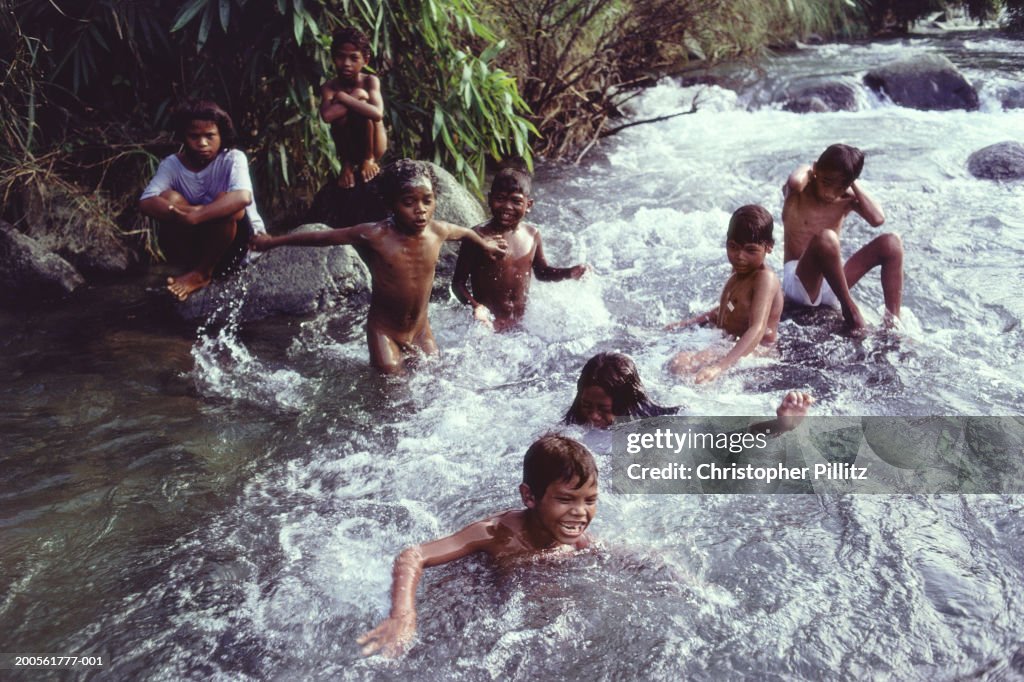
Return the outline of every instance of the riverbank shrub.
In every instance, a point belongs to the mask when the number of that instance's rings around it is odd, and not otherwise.
[[[177,149],[167,129],[174,105],[189,95],[218,101],[234,116],[242,148],[248,153],[260,209],[277,223],[297,217],[308,206],[313,193],[339,170],[329,130],[318,118],[319,84],[334,73],[329,54],[330,33],[338,26],[351,24],[369,34],[390,120],[391,155],[432,159],[472,186],[480,184],[487,157],[530,156],[528,137],[535,133],[513,78],[494,64],[502,44],[478,18],[474,0],[150,0],[144,4],[119,0],[91,0],[84,2],[13,0],[0,9],[0,29],[10,38],[0,49],[0,140],[0,189],[6,197],[3,216],[16,223],[25,207],[16,200],[24,179],[44,172],[80,188],[83,197],[102,192],[112,196],[118,215],[108,216],[109,206],[94,206],[95,211],[128,226],[139,222],[133,208],[139,192],[161,157]]]

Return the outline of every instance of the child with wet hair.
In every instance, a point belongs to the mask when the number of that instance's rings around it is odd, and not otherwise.
[[[746,205],[736,210],[731,217],[727,234],[726,250],[733,272],[723,288],[718,306],[696,317],[669,325],[668,329],[710,324],[721,329],[737,340],[728,350],[721,346],[716,346],[697,352],[680,352],[671,361],[669,370],[678,375],[694,374],[696,383],[712,381],[742,358],[762,347],[772,347],[776,341],[777,330],[783,307],[783,296],[778,278],[775,273],[764,261],[774,247],[772,215],[760,205]]]
[[[524,316],[532,274],[542,281],[557,281],[581,278],[589,268],[584,264],[561,268],[548,265],[544,254],[540,232],[534,225],[522,222],[533,206],[532,179],[524,165],[512,160],[495,175],[487,198],[492,215],[490,220],[474,228],[483,237],[502,237],[507,241],[508,250],[504,258],[497,260],[489,258],[472,243],[464,243],[460,248],[452,283],[453,292],[462,303],[472,306],[474,319],[500,332],[516,326]]]
[[[214,277],[225,277],[236,271],[245,258],[250,236],[266,232],[253,199],[253,188],[245,153],[234,148],[235,130],[230,116],[218,105],[210,101],[191,100],[184,103],[173,115],[175,133],[182,145],[178,152],[163,159],[154,176],[140,196],[139,211],[160,222],[160,243],[169,260],[188,268],[184,274],[168,278],[168,291],[180,300],[207,286]]]
[[[847,325],[853,332],[865,328],[865,322],[849,290],[873,268],[880,266],[886,325],[897,325],[901,307],[903,284],[903,248],[901,238],[893,233],[885,233],[875,238],[843,262],[839,237],[843,222],[851,211],[860,215],[874,228],[885,222],[884,212],[857,182],[865,163],[862,150],[843,144],[835,144],[828,147],[813,165],[801,165],[789,177],[783,187],[784,267],[782,288],[786,299],[800,305],[815,307],[822,305],[840,308]]]
[[[491,257],[500,257],[505,252],[505,242],[499,238],[484,238],[472,230],[433,219],[435,208],[434,180],[428,164],[404,159],[386,167],[380,181],[383,196],[389,208],[389,217],[382,221],[323,231],[296,233],[275,237],[259,235],[251,242],[251,248],[261,251],[283,246],[318,246],[353,245],[372,273],[371,298],[366,327],[371,365],[386,373],[400,373],[407,361],[421,354],[436,355],[437,349],[427,315],[436,266],[443,243],[450,240],[469,240]]]
[[[610,427],[618,417],[640,418],[676,414],[677,408],[659,406],[649,398],[632,359],[625,354],[613,352],[602,352],[590,358],[584,366],[577,382],[577,392],[572,404],[564,417],[564,423],[572,425],[587,425],[602,429]]]
[[[577,383],[577,394],[563,420],[565,424],[590,426],[600,429],[609,429],[620,417],[644,418],[678,414],[680,408],[659,406],[649,398],[640,378],[635,364],[626,354],[605,352],[593,356],[584,366]],[[750,426],[752,432],[763,431],[778,434],[795,428],[803,418],[814,400],[808,393],[790,390],[784,397],[776,411],[777,419]]]
[[[387,149],[387,135],[383,124],[384,108],[379,79],[374,75],[362,72],[371,58],[369,39],[362,32],[350,27],[343,27],[334,32],[332,39],[331,57],[337,73],[336,77],[325,82],[321,88],[320,117],[329,125],[342,168],[337,183],[342,188],[354,188],[357,177],[366,183],[380,173],[378,162]]]
[[[478,552],[483,552],[496,559],[517,555],[586,549],[592,542],[586,531],[595,515],[598,496],[598,470],[592,454],[579,442],[561,435],[545,435],[531,445],[524,458],[522,482],[519,491],[525,509],[507,511],[476,522],[447,537],[404,549],[394,563],[389,617],[356,641],[363,646],[362,655],[382,654],[391,657],[400,655],[416,634],[415,593],[424,568],[445,564]]]

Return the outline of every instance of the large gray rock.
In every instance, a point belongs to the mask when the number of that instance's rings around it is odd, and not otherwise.
[[[852,87],[844,83],[824,82],[793,88],[785,95],[784,109],[796,113],[850,111],[858,110],[856,93]]]
[[[42,299],[66,295],[84,282],[83,278],[71,265],[7,223],[0,221],[0,302],[7,304],[30,304]]]
[[[1003,180],[1024,179],[1024,145],[1014,141],[1005,141],[981,149],[971,154],[968,160],[968,169],[971,174],[982,179]]]
[[[979,105],[978,93],[947,57],[935,54],[925,54],[898,61],[871,71],[864,78],[864,82],[875,91],[883,93],[898,105],[923,110],[950,110],[957,109],[976,110]]]
[[[282,247],[260,254],[234,278],[215,282],[192,295],[186,301],[175,304],[177,312],[186,320],[194,321],[224,319],[232,315],[236,321],[251,321],[277,315],[299,316],[312,314],[328,307],[352,294],[368,290],[370,281],[369,271],[351,246],[334,246],[330,247]],[[330,229],[325,225],[303,225],[296,232],[316,231]]]
[[[73,196],[63,189],[35,183],[22,192],[25,214],[25,233],[34,239],[43,247],[59,255],[83,272],[112,273],[125,272],[135,261],[135,255],[124,243],[110,216],[108,220],[102,220],[96,211],[114,211],[102,198]]]
[[[387,211],[378,189],[378,178],[350,189],[342,189],[333,182],[323,187],[317,194],[306,220],[310,223],[322,223],[334,227],[343,227],[380,220],[386,217]],[[424,162],[430,165],[437,181],[435,189],[437,200],[435,218],[463,226],[471,227],[484,221],[486,215],[479,201],[448,172],[436,164]]]

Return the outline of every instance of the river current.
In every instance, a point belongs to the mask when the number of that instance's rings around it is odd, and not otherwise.
[[[429,313],[442,355],[402,380],[383,380],[368,368],[363,328],[366,300],[360,296],[316,317],[196,331],[161,318],[141,282],[93,287],[52,311],[1,315],[0,396],[0,652],[103,655],[104,668],[74,675],[100,679],[821,679],[1000,679],[1024,677],[1024,499],[1007,495],[617,495],[604,491],[592,530],[600,545],[577,556],[546,558],[497,571],[479,558],[427,570],[419,592],[419,635],[411,651],[400,660],[362,659],[353,640],[387,614],[391,561],[404,546],[443,535],[496,511],[516,507],[523,453],[536,437],[555,427],[572,400],[579,369],[594,352],[616,349],[632,355],[654,400],[696,415],[769,415],[789,388],[810,391],[820,415],[1014,415],[1024,406],[1024,268],[1024,188],[973,178],[966,157],[983,146],[1024,136],[1024,109],[1003,109],[1001,97],[1024,79],[1023,45],[989,33],[964,33],[875,44],[807,47],[731,77],[736,89],[662,82],[635,99],[630,115],[640,119],[686,111],[697,97],[697,113],[630,128],[608,139],[578,166],[540,165],[531,220],[542,228],[549,263],[590,262],[594,271],[580,282],[535,283],[522,331],[489,334],[439,285]],[[723,245],[729,214],[741,204],[761,203],[775,215],[778,243],[768,262],[781,276],[781,186],[790,171],[837,141],[866,151],[863,184],[888,216],[880,230],[853,216],[842,233],[846,256],[880,231],[899,232],[906,247],[903,329],[851,340],[828,314],[787,318],[780,327],[779,358],[746,359],[711,386],[675,381],[663,367],[673,351],[702,347],[718,338],[714,330],[661,331],[666,323],[712,308],[729,270]],[[920,112],[895,106],[864,89],[859,78],[872,66],[921,51],[947,54],[981,93],[980,111]],[[795,115],[774,101],[786,84],[813,73],[857,85],[857,111]],[[852,290],[869,322],[879,322],[883,302],[876,272]],[[18,679],[65,678],[72,672],[4,672]]]

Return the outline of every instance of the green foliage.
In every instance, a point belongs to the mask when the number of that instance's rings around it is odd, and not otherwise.
[[[529,136],[535,133],[514,79],[493,65],[502,45],[477,17],[473,0],[138,0],[9,0],[0,11],[0,27],[11,39],[0,50],[3,79],[0,106],[0,187],[14,188],[17,165],[33,158],[47,158],[47,169],[91,192],[101,189],[119,198],[119,206],[131,206],[159,158],[177,148],[167,129],[174,105],[188,97],[216,100],[234,117],[242,148],[249,154],[260,208],[270,216],[294,216],[305,210],[313,192],[339,170],[329,130],[319,117],[319,86],[333,75],[329,34],[340,25],[353,25],[370,35],[390,123],[391,154],[433,159],[475,185],[481,181],[487,156],[517,154],[530,159]],[[5,202],[5,213],[17,213],[19,207]]]

